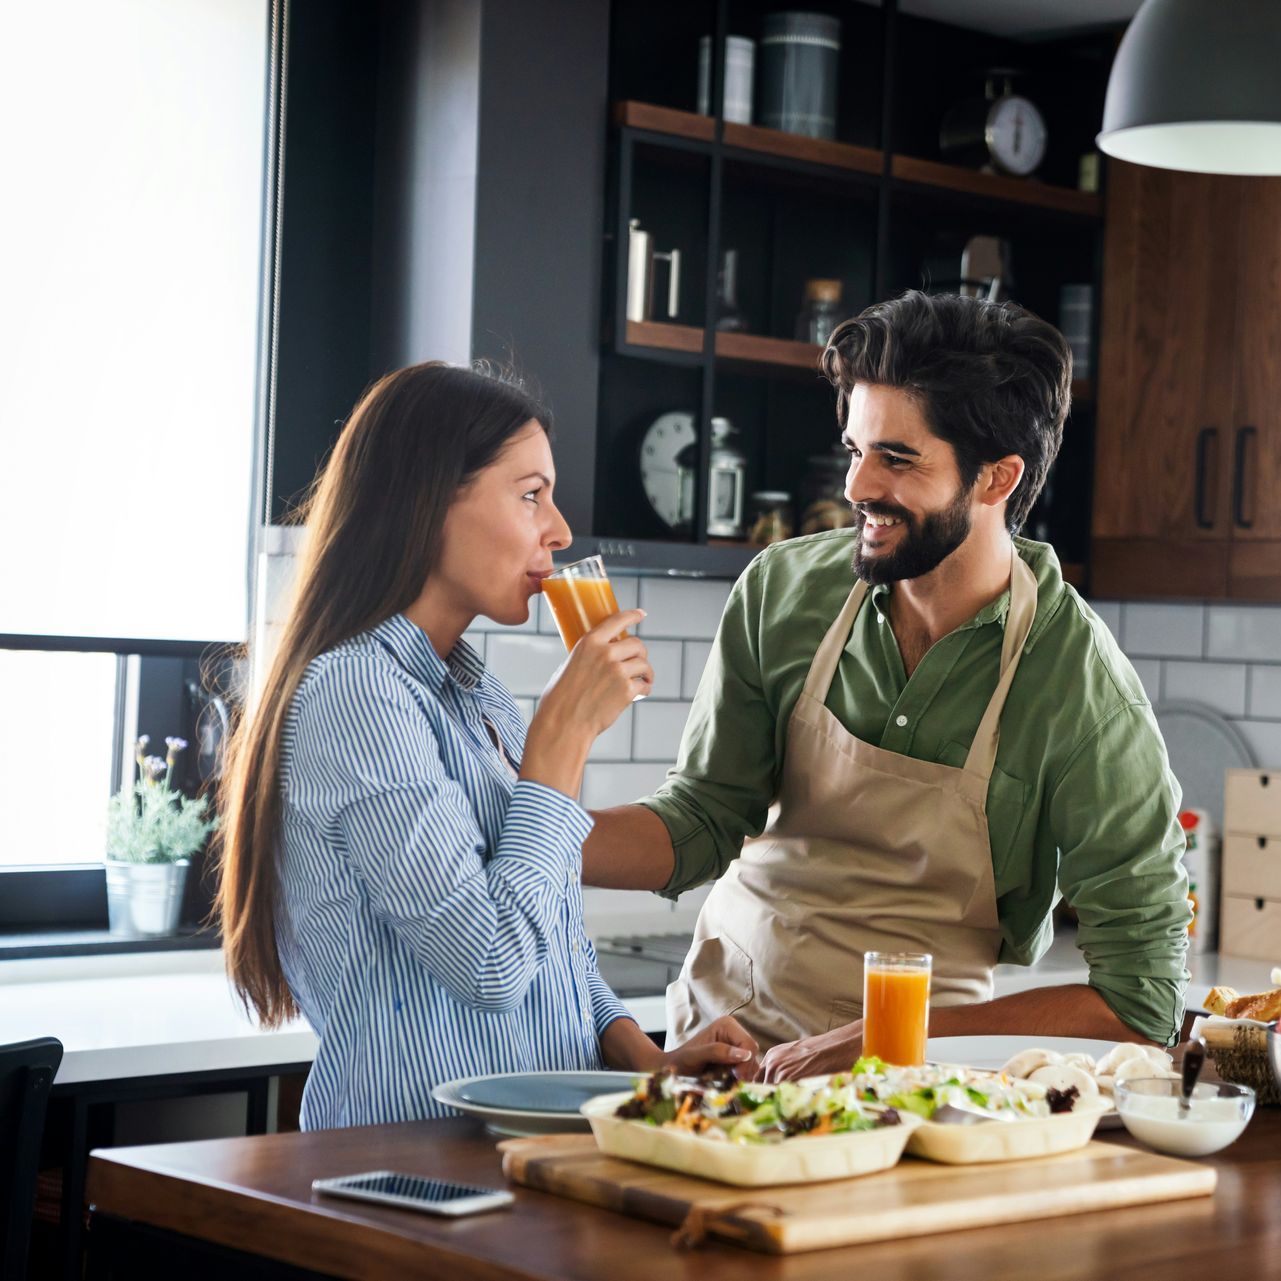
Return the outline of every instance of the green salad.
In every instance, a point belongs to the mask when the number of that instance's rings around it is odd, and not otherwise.
[[[863,1057],[847,1073],[776,1084],[738,1081],[729,1073],[691,1080],[663,1071],[637,1081],[633,1094],[616,1109],[614,1116],[652,1126],[682,1130],[716,1140],[745,1144],[770,1144],[798,1138],[856,1132],[901,1124],[904,1111],[930,1121],[944,1104],[996,1121],[1041,1117],[1073,1109],[1077,1090],[1059,1091],[1034,1082],[1013,1079],[1004,1074],[953,1066],[893,1067],[874,1057]]]
[[[768,1144],[803,1136],[807,1137],[863,1131],[901,1123],[899,1112],[891,1105],[860,1097],[858,1090],[848,1079],[837,1085],[838,1078],[771,1084],[735,1081],[731,1078],[701,1078],[697,1083],[677,1078],[669,1073],[657,1073],[638,1082],[632,1097],[619,1106],[614,1116],[654,1126],[684,1130],[707,1137],[745,1144]]]

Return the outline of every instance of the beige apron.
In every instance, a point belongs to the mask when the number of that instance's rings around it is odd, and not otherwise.
[[[864,954],[868,950],[923,951],[933,954],[932,1005],[956,1005],[991,999],[992,975],[1001,943],[985,802],[997,751],[1001,713],[1036,611],[1036,577],[1015,552],[999,679],[962,769],[882,750],[853,736],[823,704],[868,588],[859,580],[818,650],[788,726],[782,786],[771,824],[761,837],[749,842],[706,899],[682,974],[667,990],[668,1044],[676,1045],[720,1015],[733,1014],[765,1049],[861,1018]]]

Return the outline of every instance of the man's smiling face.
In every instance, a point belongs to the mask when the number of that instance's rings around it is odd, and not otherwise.
[[[852,457],[844,491],[858,518],[853,570],[871,585],[919,577],[932,571],[967,539],[973,520],[974,486],[963,484],[953,448],[930,430],[918,405],[906,391],[859,382],[850,392],[847,424],[841,440]]]

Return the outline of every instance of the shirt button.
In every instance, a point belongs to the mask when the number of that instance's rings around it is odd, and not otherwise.
[[[895,718],[895,723],[899,728],[906,726],[908,722],[907,716],[901,714]]]

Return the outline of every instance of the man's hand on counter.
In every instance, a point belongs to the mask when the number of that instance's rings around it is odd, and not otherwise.
[[[755,1079],[770,1083],[846,1071],[862,1053],[863,1021],[859,1020],[817,1035],[772,1047],[762,1058]]]

